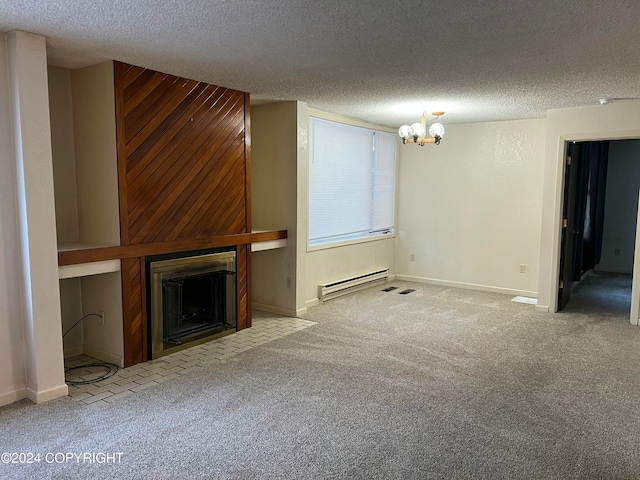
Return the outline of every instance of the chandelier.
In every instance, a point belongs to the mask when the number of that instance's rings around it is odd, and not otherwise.
[[[418,145],[423,146],[428,143],[439,145],[441,140],[444,136],[445,132],[444,126],[440,123],[434,123],[429,126],[428,131],[426,125],[428,113],[424,111],[420,122],[413,123],[411,126],[407,125],[401,126],[398,131],[399,136],[403,139],[403,144],[410,143],[414,143]],[[432,112],[431,115],[437,120],[440,116],[444,115],[444,112]],[[427,137],[427,132],[431,136]]]

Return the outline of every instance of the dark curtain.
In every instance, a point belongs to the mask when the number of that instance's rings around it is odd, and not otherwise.
[[[576,220],[574,242],[574,281],[579,281],[583,273],[594,268],[600,261],[602,249],[606,177],[608,161],[609,142],[584,142],[580,144],[579,168],[576,204]]]

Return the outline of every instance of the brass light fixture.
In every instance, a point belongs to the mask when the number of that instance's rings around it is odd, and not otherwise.
[[[420,123],[416,122],[410,126],[406,125],[401,126],[398,131],[399,136],[403,139],[403,144],[410,143],[414,143],[418,145],[423,146],[428,143],[439,145],[441,140],[444,136],[445,132],[444,126],[438,122],[431,124],[427,131],[427,112],[423,112]],[[438,112],[432,112],[431,114],[436,120],[445,113],[440,111]],[[426,136],[428,132],[430,136]]]

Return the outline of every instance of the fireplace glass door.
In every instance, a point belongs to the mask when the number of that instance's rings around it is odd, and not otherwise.
[[[235,252],[225,252],[159,261],[150,263],[151,295],[151,356],[154,358],[236,331],[236,289]]]

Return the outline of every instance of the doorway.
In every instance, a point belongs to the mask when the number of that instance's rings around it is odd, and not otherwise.
[[[614,140],[587,142],[566,142],[565,180],[562,209],[562,232],[560,242],[560,274],[558,294],[558,310],[564,309],[571,301],[573,292],[579,293],[579,304],[589,305],[589,310],[611,311],[623,308],[629,313],[631,302],[631,288],[634,260],[638,206],[638,194],[640,187],[640,140]],[[574,301],[574,308],[578,306]]]

